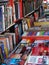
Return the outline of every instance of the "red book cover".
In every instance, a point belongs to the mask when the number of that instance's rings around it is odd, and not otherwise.
[[[23,9],[22,0],[19,0],[19,4],[20,14],[20,18],[24,17],[23,16]]]

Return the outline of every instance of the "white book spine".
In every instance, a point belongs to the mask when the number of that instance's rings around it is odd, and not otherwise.
[[[2,6],[3,18],[3,31],[5,31],[5,25],[4,14],[4,6]]]

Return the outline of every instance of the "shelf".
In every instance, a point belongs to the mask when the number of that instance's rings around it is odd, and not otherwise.
[[[14,23],[12,24],[6,28],[6,30],[13,26],[14,25],[16,24]]]
[[[13,26],[19,21],[23,19],[18,19],[14,22],[16,23],[14,23],[9,26],[2,32],[0,32],[0,34],[4,33],[4,32]]]
[[[8,27],[2,32],[0,32],[0,34],[4,33],[4,32],[14,25],[16,24],[14,23],[12,24]]]
[[[10,57],[10,55],[14,53],[19,46],[21,44],[19,43],[14,50],[10,53],[8,57]]]
[[[41,5],[39,7],[26,15],[23,17],[26,17],[30,15],[37,10],[38,10]]]
[[[22,39],[27,39],[36,40],[34,39],[39,40],[49,40],[49,36],[22,36]]]
[[[8,1],[9,0],[5,1],[0,1],[0,3],[7,3]]]

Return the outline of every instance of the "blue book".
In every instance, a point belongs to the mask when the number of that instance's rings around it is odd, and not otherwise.
[[[5,29],[5,25],[4,16],[3,12],[4,14],[4,6],[0,6],[0,32],[3,32]]]
[[[4,43],[2,42],[0,42],[0,46],[2,54],[4,59],[6,59],[6,56],[4,48]]]

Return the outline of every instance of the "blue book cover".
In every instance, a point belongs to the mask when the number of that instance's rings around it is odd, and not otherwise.
[[[6,57],[4,47],[4,43],[2,42],[0,42],[1,54],[2,54],[4,59],[6,59]]]

